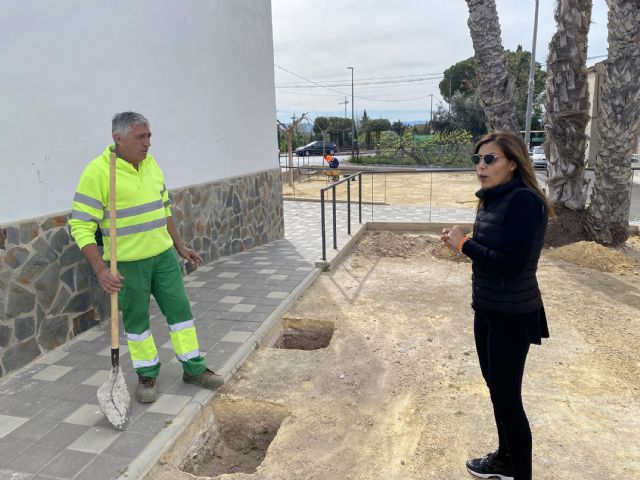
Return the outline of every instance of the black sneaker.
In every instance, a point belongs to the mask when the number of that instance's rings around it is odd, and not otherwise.
[[[470,474],[480,478],[488,479],[493,478],[497,478],[503,480],[513,480],[514,476],[513,469],[510,463],[499,457],[496,451],[482,458],[467,460],[466,465],[467,469]]]

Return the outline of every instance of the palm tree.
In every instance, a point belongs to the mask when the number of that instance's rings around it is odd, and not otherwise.
[[[514,89],[513,82],[509,80],[501,37],[501,30],[495,0],[466,0],[469,11],[468,25],[473,43],[477,67],[477,72],[480,79],[480,99],[485,111],[487,130],[505,129],[519,132],[515,106],[513,101]]]
[[[600,86],[600,103],[598,111],[598,129],[600,149],[595,159],[595,181],[586,223],[587,230],[594,240],[605,245],[619,245],[625,242],[629,233],[628,229],[631,180],[632,175],[630,155],[632,147],[640,131],[640,0],[607,0],[608,8],[608,58],[605,62],[604,76]]]
[[[587,138],[585,129],[589,119],[589,96],[586,65],[587,45],[592,6],[592,0],[557,0],[555,14],[557,29],[550,43],[547,61],[547,84],[545,110],[545,127],[547,139],[548,178],[548,191],[549,199],[556,208],[561,225],[564,214],[570,214],[563,207],[573,211],[583,211],[586,202],[585,157]]]

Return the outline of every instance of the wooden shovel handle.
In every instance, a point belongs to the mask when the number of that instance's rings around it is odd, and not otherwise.
[[[109,210],[110,214],[109,221],[110,265],[110,273],[117,276],[116,234],[116,156],[115,152],[111,151],[110,156],[109,193]],[[111,349],[119,349],[118,318],[118,292],[111,294]]]

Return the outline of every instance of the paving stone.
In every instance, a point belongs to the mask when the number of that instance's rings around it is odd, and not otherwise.
[[[68,446],[69,449],[90,453],[99,454],[101,453],[120,437],[122,433],[112,428],[98,428],[92,427],[87,430],[70,444]],[[77,425],[73,427],[79,428]]]
[[[159,396],[157,400],[149,407],[148,412],[171,415],[177,415],[182,409],[186,405],[190,402],[191,398],[192,397],[180,395],[174,395],[165,393],[165,394]]]
[[[104,450],[103,455],[127,459],[135,459],[153,439],[154,437],[150,435],[133,432],[125,432],[117,441],[112,443],[108,448]]]
[[[44,445],[59,448],[65,448],[75,441],[86,432],[87,428],[83,425],[76,425],[68,423],[60,423],[36,441],[40,445]]]
[[[71,371],[72,367],[57,365],[50,365],[31,377],[32,379],[39,380],[50,381],[54,381],[65,375]]]
[[[81,406],[71,414],[63,420],[66,423],[77,425],[92,426],[96,424],[105,417],[99,406],[97,405],[86,404]]]
[[[39,471],[62,451],[62,448],[56,448],[33,444],[28,447],[15,457],[5,464],[5,467],[19,472],[36,474]]]
[[[128,431],[146,434],[156,435],[163,429],[170,425],[174,418],[174,415],[160,414],[162,413],[145,412],[131,424]]]
[[[28,421],[28,418],[21,417],[8,415],[0,415],[0,439],[8,435],[22,425]]]
[[[58,425],[58,422],[54,420],[42,418],[38,416],[33,417],[12,432],[5,438],[10,439],[27,441],[30,443],[36,442]]]
[[[42,471],[49,475],[51,475],[55,478],[72,479],[92,461],[96,456],[95,454],[65,449],[56,457],[43,467]]]
[[[129,459],[122,457],[115,457],[103,455],[98,455],[89,465],[76,476],[74,480],[117,480],[121,475],[126,474],[128,464],[131,463]]]
[[[4,466],[5,464],[18,455],[30,445],[30,442],[16,439],[13,435],[9,438],[0,438],[0,452],[3,452],[0,456],[0,467]],[[1,472],[0,474],[0,478],[3,478]]]

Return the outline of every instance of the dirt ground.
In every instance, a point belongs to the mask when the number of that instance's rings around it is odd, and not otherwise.
[[[266,435],[270,417],[278,417],[278,429],[256,473],[234,473],[215,477],[226,480],[466,479],[465,459],[492,452],[497,443],[490,401],[477,362],[473,340],[470,300],[470,263],[440,247],[436,236],[381,233],[369,234],[334,272],[323,273],[286,315],[287,322],[312,325],[320,320],[336,327],[328,347],[315,350],[259,348],[215,398],[221,409],[242,411]],[[634,236],[623,249],[614,251],[591,245],[574,245],[545,251],[540,262],[539,277],[552,337],[530,350],[522,394],[534,436],[534,476],[537,480],[614,479],[640,478],[640,358],[637,351],[640,340],[640,241]],[[196,478],[166,467],[152,473],[159,480]],[[621,260],[625,267],[604,267]]]
[[[439,173],[387,174],[363,175],[362,186],[363,201],[389,204],[393,205],[422,206],[430,205],[434,207],[449,208],[475,208],[477,200],[475,193],[478,189],[478,182],[474,172],[465,172],[461,173]],[[310,199],[319,200],[319,190],[328,184],[325,175],[321,174],[313,175],[302,175],[294,183],[293,189],[283,178],[283,198]],[[347,200],[347,189],[346,184],[342,184],[336,188],[337,200]],[[358,190],[357,183],[353,182],[351,186],[351,197],[352,201],[357,199]],[[328,191],[326,199],[331,197]]]

